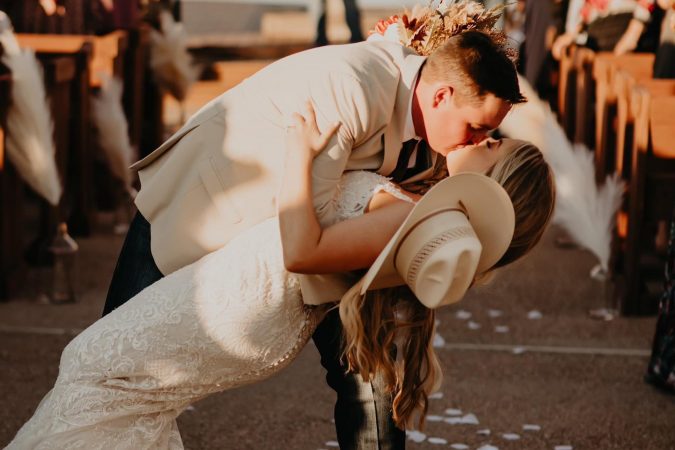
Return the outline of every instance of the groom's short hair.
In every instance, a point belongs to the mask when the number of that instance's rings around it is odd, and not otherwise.
[[[421,75],[424,80],[446,82],[454,87],[458,92],[460,101],[480,101],[486,94],[490,93],[512,104],[524,103],[526,99],[520,91],[515,65],[508,55],[506,49],[488,34],[478,31],[466,31],[450,38],[430,55],[422,69]]]

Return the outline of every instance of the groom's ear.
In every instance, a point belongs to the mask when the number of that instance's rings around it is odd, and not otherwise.
[[[433,101],[433,107],[435,108],[443,106],[446,106],[450,104],[456,91],[452,86],[448,85],[442,85],[435,90]]]

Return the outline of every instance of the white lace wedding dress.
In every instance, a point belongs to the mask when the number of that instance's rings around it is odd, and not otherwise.
[[[303,305],[298,277],[284,270],[277,218],[261,223],[234,239],[223,248],[151,285],[122,306],[89,327],[68,344],[62,354],[59,374],[54,387],[43,399],[33,416],[20,430],[7,449],[183,449],[175,418],[190,404],[212,393],[254,382],[270,376],[289,364],[305,345],[323,315],[325,308]],[[337,213],[334,222],[360,215],[375,191],[385,190],[404,200],[408,200],[389,180],[374,173],[355,171],[343,176],[334,200]]]

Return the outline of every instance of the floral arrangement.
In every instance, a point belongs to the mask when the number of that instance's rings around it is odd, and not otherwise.
[[[406,10],[400,15],[395,15],[379,21],[370,33],[370,40],[386,40],[398,42],[412,49],[421,55],[427,56],[444,43],[450,37],[471,30],[481,31],[487,33],[499,44],[505,44],[506,36],[499,30],[495,29],[495,25],[503,13],[504,6],[497,6],[488,10],[480,3],[470,0],[431,0],[427,6],[415,5],[411,11]],[[509,54],[511,58],[516,54]]]

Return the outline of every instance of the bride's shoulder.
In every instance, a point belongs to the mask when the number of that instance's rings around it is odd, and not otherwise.
[[[374,195],[380,192],[386,192],[401,200],[407,201],[411,201],[410,197],[406,195],[400,187],[389,178],[374,172],[361,170],[349,171],[344,173],[340,184],[344,190],[359,193],[370,198]]]
[[[393,183],[389,178],[379,174],[375,172],[363,170],[351,170],[343,173],[341,181],[342,185],[349,184],[360,184]]]

